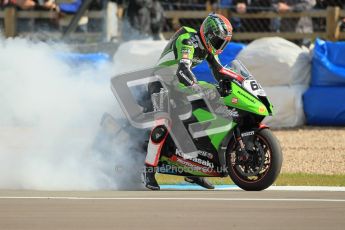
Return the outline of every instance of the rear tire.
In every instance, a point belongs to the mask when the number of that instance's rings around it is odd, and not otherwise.
[[[260,191],[265,189],[272,185],[278,176],[280,172],[282,164],[283,157],[281,148],[278,140],[269,129],[263,129],[258,131],[255,135],[254,142],[254,147],[252,151],[247,152],[252,155],[252,160],[248,163],[236,163],[236,155],[233,149],[228,148],[227,157],[227,164],[229,175],[233,182],[241,188],[248,191]]]

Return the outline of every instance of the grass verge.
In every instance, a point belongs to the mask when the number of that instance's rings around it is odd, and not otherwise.
[[[337,175],[326,175],[318,174],[296,173],[284,173],[279,176],[274,185],[285,186],[345,186],[345,174]],[[183,183],[184,181],[183,177],[166,175],[162,174],[157,174],[156,178],[159,184],[174,184]],[[208,178],[212,183],[216,185],[227,184],[233,184],[229,177],[224,178]]]

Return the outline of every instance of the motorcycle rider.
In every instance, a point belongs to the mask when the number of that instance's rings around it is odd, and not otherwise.
[[[218,56],[230,41],[232,36],[232,26],[227,18],[219,14],[210,13],[203,22],[199,31],[193,29],[188,27],[182,27],[174,34],[164,49],[158,62],[158,66],[165,67],[177,66],[176,74],[178,81],[186,86],[191,86],[194,90],[199,90],[198,82],[195,76],[191,70],[191,68],[199,64],[206,59],[216,80],[219,81],[222,77],[222,71],[223,67],[219,61]],[[145,161],[144,182],[145,186],[152,190],[159,190],[160,188],[155,178],[155,173],[161,149],[168,134],[168,129],[161,125],[157,125],[151,132]],[[195,183],[201,186],[212,190],[215,187],[203,177],[186,177],[185,180],[191,183]],[[162,86],[159,82],[154,82],[149,84],[148,89],[150,95],[159,92]]]

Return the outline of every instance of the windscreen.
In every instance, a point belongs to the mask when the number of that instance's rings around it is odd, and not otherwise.
[[[240,60],[236,59],[235,60],[231,62],[231,69],[238,74],[240,74],[242,76],[246,79],[248,79],[253,78],[251,74],[247,69],[242,63]]]
[[[266,94],[262,87],[261,86],[255,79],[244,65],[239,60],[235,59],[231,64],[231,66],[232,70],[238,74],[240,74],[244,79],[242,83],[242,87],[252,94],[257,97],[260,96],[266,96]]]

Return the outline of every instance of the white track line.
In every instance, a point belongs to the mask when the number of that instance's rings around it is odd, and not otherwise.
[[[2,196],[0,199],[40,199],[63,200],[170,200],[193,201],[262,201],[283,202],[281,201],[288,202],[345,202],[345,199],[309,199],[289,198],[213,198],[203,197],[195,198],[197,197],[188,198],[166,197],[43,197],[45,196],[39,197],[33,197],[27,196],[29,197]]]
[[[345,187],[326,186],[272,186],[267,189],[267,190],[284,191],[328,191],[341,192],[345,192]]]
[[[338,192],[345,192],[345,187],[326,186],[272,186],[268,188],[265,190],[278,191],[319,191]],[[230,187],[220,188],[216,188],[216,190],[242,190],[241,188],[237,187],[232,187],[228,186]]]
[[[313,191],[317,192],[321,191],[334,192],[345,192],[345,187],[327,186],[272,186],[268,188],[265,190],[280,191]],[[162,190],[179,190],[183,191],[194,190],[207,190],[195,185],[189,185],[191,186],[185,185],[163,185],[161,186]],[[214,190],[242,190],[242,189],[236,186],[232,185],[222,185],[220,186],[216,185]]]

